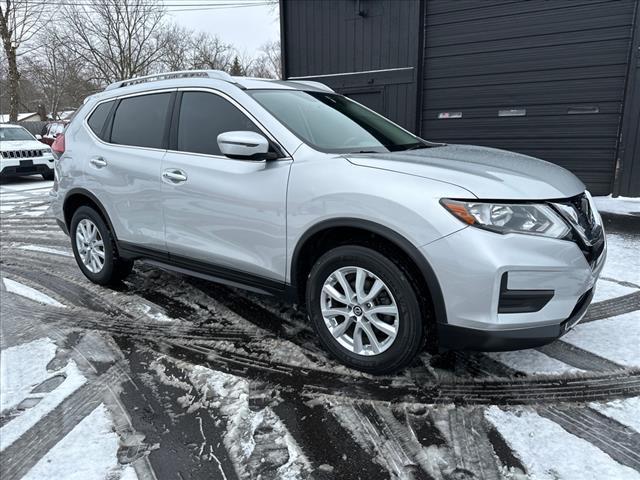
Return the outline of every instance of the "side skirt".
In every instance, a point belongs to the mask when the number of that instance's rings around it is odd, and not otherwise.
[[[282,300],[291,302],[295,301],[295,288],[291,285],[272,279],[241,271],[204,262],[190,258],[172,254],[168,252],[149,248],[127,242],[117,241],[118,253],[124,258],[132,260],[141,260],[148,264],[167,270],[242,289],[256,293],[274,296]]]

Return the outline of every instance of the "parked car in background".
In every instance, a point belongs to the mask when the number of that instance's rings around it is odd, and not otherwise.
[[[24,128],[18,125],[6,124],[0,124],[0,176],[4,177],[13,176],[21,176],[39,174],[46,180],[54,180],[54,157],[51,147],[42,144],[29,132]]]
[[[53,213],[64,232],[69,232],[76,261],[87,279],[99,284],[115,283],[130,273],[134,260],[143,260],[157,266],[305,303],[310,320],[324,346],[345,364],[370,373],[390,373],[410,363],[427,341],[444,348],[490,350],[529,348],[551,342],[572,328],[585,316],[607,253],[602,221],[584,184],[564,168],[531,157],[498,149],[427,142],[363,106],[317,82],[246,79],[214,71],[170,73],[118,82],[88,99],[62,136],[56,138],[56,181],[51,192]]]
[[[52,145],[56,137],[63,132],[66,126],[70,122],[66,121],[54,121],[46,124],[43,128],[39,140],[44,143],[50,146]]]

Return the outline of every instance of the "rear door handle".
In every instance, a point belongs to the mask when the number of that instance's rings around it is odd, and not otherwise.
[[[90,159],[90,163],[93,165],[97,168],[102,168],[107,166],[107,162],[101,157],[94,157]]]
[[[186,182],[188,177],[185,172],[179,169],[167,169],[163,171],[162,178],[168,183],[174,184],[178,184]]]

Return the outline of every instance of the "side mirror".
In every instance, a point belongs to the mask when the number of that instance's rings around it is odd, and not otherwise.
[[[249,131],[230,131],[219,134],[217,138],[218,145],[222,154],[232,159],[253,160],[264,160],[268,157],[269,149],[269,142],[263,135]]]
[[[37,140],[42,140],[42,136],[38,134],[36,134],[35,137]]]

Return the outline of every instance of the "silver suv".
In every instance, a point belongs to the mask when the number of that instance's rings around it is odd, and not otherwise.
[[[347,365],[371,373],[388,373],[407,365],[426,344],[455,349],[504,350],[532,347],[555,340],[581,320],[594,294],[594,285],[604,264],[606,245],[601,219],[585,186],[572,174],[558,166],[523,155],[482,147],[433,143],[421,139],[374,112],[319,83],[302,81],[272,81],[233,77],[217,71],[176,72],[118,82],[88,99],[66,130],[56,163],[53,208],[61,228],[69,233],[78,266],[93,283],[112,284],[130,274],[134,260],[305,304],[312,324],[325,348]]]

